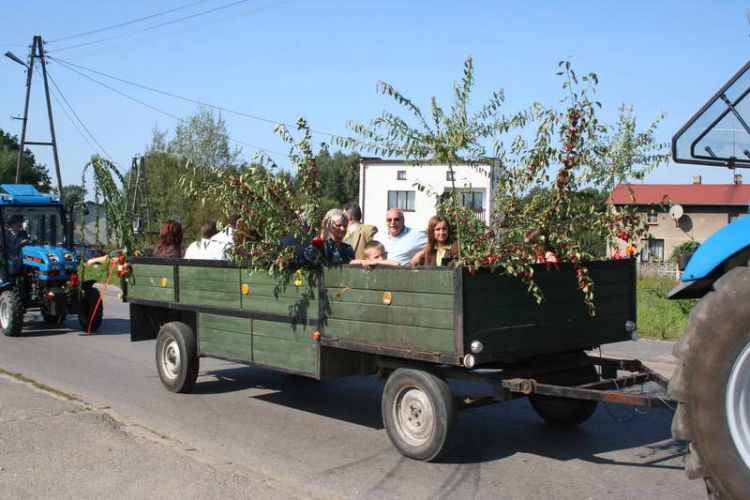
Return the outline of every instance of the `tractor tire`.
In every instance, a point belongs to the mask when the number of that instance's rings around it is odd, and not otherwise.
[[[598,402],[589,400],[553,396],[530,394],[529,402],[538,415],[549,424],[571,427],[579,425],[589,419],[595,412]],[[600,380],[596,367],[593,363],[577,368],[541,375],[534,377],[539,383],[566,386],[575,386]],[[574,354],[574,359],[588,358],[582,351]]]
[[[98,289],[91,287],[82,290],[82,296],[79,303],[78,320],[82,331],[87,332],[89,327],[89,323],[91,323],[91,332],[97,332],[102,323],[103,317],[103,311],[104,303],[100,303],[95,313],[94,309],[99,301],[100,295]],[[92,322],[92,312],[94,315]]]
[[[199,361],[196,336],[192,329],[185,323],[174,321],[163,325],[158,333],[156,345],[156,361],[159,377],[164,386],[171,392],[182,393],[190,392],[196,381],[199,370]]]
[[[390,440],[402,455],[416,460],[431,461],[438,459],[449,447],[456,411],[455,399],[447,383],[442,379],[430,373],[414,369],[399,368],[390,374],[386,382],[381,401],[382,418]]]
[[[24,312],[21,297],[17,290],[6,290],[0,294],[0,330],[6,336],[21,336],[23,327],[23,318]]]
[[[750,487],[750,311],[745,302],[750,290],[750,267],[736,267],[715,282],[713,288],[691,311],[689,325],[674,350],[678,365],[669,385],[669,395],[679,403],[672,423],[672,434],[675,439],[689,441],[686,459],[686,473],[690,479],[704,478],[711,499],[736,499],[747,498]]]

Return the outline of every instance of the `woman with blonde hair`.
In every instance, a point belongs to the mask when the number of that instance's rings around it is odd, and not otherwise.
[[[322,244],[320,249],[327,263],[335,265],[343,264],[347,264],[355,258],[354,252],[352,247],[343,241],[348,225],[348,217],[341,209],[335,208],[328,211],[324,217],[322,222],[321,233]],[[313,240],[313,244],[317,243]]]

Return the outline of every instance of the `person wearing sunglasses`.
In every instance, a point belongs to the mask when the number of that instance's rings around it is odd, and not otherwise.
[[[392,208],[387,211],[386,218],[387,234],[382,240],[388,255],[389,259],[397,261],[402,265],[408,265],[413,256],[426,245],[427,241],[426,235],[423,232],[414,230],[405,226],[404,215],[400,209],[396,208]]]

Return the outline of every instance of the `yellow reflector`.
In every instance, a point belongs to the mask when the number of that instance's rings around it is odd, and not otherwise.
[[[160,286],[163,288],[167,287],[168,283],[168,279],[166,277],[162,277],[160,281]]]
[[[244,282],[241,286],[241,293],[244,295],[248,295],[250,291],[250,289],[249,284],[245,283]]]
[[[390,305],[392,301],[392,293],[387,291],[382,293],[382,300],[384,305]]]

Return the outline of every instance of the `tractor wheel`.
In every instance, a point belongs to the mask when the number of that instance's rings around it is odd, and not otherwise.
[[[82,290],[82,297],[80,298],[78,316],[80,328],[85,332],[87,331],[91,322],[91,332],[97,332],[101,325],[103,318],[103,302],[99,304],[100,294],[97,288],[90,287]],[[94,309],[97,305],[99,303],[98,308],[94,314]],[[92,322],[92,313],[95,315]]]
[[[196,337],[192,329],[185,323],[174,321],[163,325],[158,333],[156,345],[156,363],[159,376],[164,386],[172,392],[183,393],[189,392],[195,384],[199,369],[199,360],[197,349]]]
[[[22,334],[23,322],[23,314],[24,314],[21,297],[17,290],[6,290],[0,294],[0,331],[7,336],[19,336]]]
[[[750,290],[750,268],[737,266],[715,282],[713,288],[691,311],[689,325],[673,351],[679,362],[669,385],[669,395],[679,403],[671,426],[674,439],[689,441],[685,470],[689,478],[704,478],[710,497],[725,499],[747,498],[750,487],[750,311],[745,302]]]
[[[581,424],[593,415],[597,407],[597,401],[586,400],[562,397],[531,394],[529,398],[529,402],[539,416],[550,424],[573,427]],[[592,363],[582,367],[541,375],[534,378],[540,383],[568,386],[574,386],[597,381],[600,379],[596,368]],[[585,352],[576,353],[576,358],[586,358]]]
[[[399,368],[392,373],[386,381],[381,403],[383,422],[390,439],[401,454],[413,459],[427,461],[436,460],[448,449],[456,410],[454,397],[447,383],[442,379],[428,372],[412,369]]]

